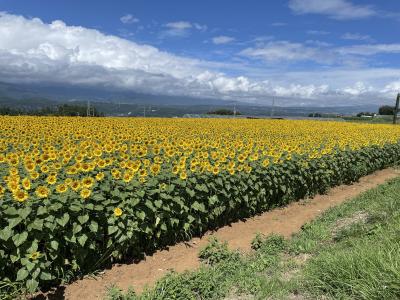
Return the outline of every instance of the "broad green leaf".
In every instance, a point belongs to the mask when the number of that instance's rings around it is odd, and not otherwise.
[[[12,236],[13,232],[11,228],[7,227],[4,228],[4,229],[0,231],[0,239],[4,240],[5,241],[6,241]]]
[[[98,223],[92,220],[90,223],[89,228],[93,233],[97,233],[98,229]]]
[[[20,269],[19,269],[17,273],[16,281],[22,281],[27,278],[29,274],[28,270],[24,267]]]
[[[79,244],[82,246],[84,246],[88,238],[86,234],[84,234],[77,238]]]
[[[42,271],[40,274],[40,279],[46,281],[52,280],[55,277],[50,274],[50,273]]]
[[[57,250],[58,250],[59,246],[59,243],[55,240],[54,240],[50,242],[50,245],[52,249]]]
[[[110,234],[110,235],[116,232],[117,230],[118,232],[118,227],[116,226],[108,226],[108,234]]]
[[[68,222],[70,219],[70,217],[68,213],[64,213],[63,216],[57,219],[57,223],[63,227],[65,227],[65,226]]]
[[[78,220],[81,224],[85,224],[89,219],[89,215],[84,215],[82,216],[78,216]]]
[[[13,241],[15,246],[18,247],[22,244],[27,240],[28,234],[27,232],[24,232],[20,234],[15,234],[12,238]]]
[[[31,279],[26,282],[26,286],[27,290],[31,293],[35,292],[38,287],[39,282],[33,279]]]
[[[204,212],[206,212],[205,207],[203,203],[200,203],[196,201],[191,205],[192,209],[193,209],[197,211]]]

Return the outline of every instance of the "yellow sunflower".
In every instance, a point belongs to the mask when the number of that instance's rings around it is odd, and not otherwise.
[[[83,199],[88,199],[86,198],[90,197],[91,193],[91,190],[90,190],[86,188],[85,188],[81,190],[80,195]]]
[[[28,199],[28,195],[27,191],[23,190],[20,190],[13,192],[13,198],[19,202],[23,202],[27,200]]]
[[[50,191],[47,187],[42,185],[43,186],[38,186],[36,189],[35,194],[40,198],[45,198],[49,196],[50,192]]]
[[[118,207],[114,209],[114,215],[117,217],[121,216],[123,213],[122,209]]]

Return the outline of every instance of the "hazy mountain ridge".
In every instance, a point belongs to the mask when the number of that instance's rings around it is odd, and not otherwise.
[[[260,115],[271,115],[271,105],[266,105],[224,100],[170,96],[165,96],[142,94],[129,91],[122,91],[111,88],[103,87],[87,87],[67,85],[60,86],[54,85],[22,84],[12,84],[0,82],[0,106],[5,106],[9,107],[29,110],[58,105],[61,103],[71,103],[83,105],[87,105],[87,100],[100,111],[108,115],[155,116],[181,116],[185,114],[203,114],[219,108],[234,109],[234,107],[243,114],[259,116]],[[379,105],[347,106],[326,107],[306,106],[291,107],[287,106],[280,106],[280,99],[276,99],[275,103],[277,104],[273,109],[273,114],[276,115],[304,116],[314,112],[347,115],[357,113],[361,111],[368,111],[377,112]]]

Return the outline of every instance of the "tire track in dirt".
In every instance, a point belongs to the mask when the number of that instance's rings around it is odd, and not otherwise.
[[[400,171],[391,168],[382,170],[361,178],[358,182],[351,185],[343,185],[333,188],[325,195],[318,195],[313,198],[292,203],[285,207],[272,210],[246,220],[236,222],[221,228],[214,232],[209,232],[200,238],[194,238],[187,242],[181,242],[164,250],[158,251],[138,263],[115,265],[110,269],[104,271],[103,275],[92,278],[84,278],[64,287],[60,287],[54,296],[50,294],[38,298],[78,300],[76,299],[94,300],[103,299],[106,287],[113,284],[125,290],[130,286],[134,287],[136,292],[141,292],[146,285],[151,286],[171,269],[180,272],[197,268],[200,263],[197,256],[199,249],[207,245],[209,236],[214,236],[223,241],[227,241],[231,249],[239,249],[243,251],[249,251],[251,241],[257,232],[265,234],[277,233],[289,237],[300,230],[302,225],[314,219],[326,210],[360,194],[365,191],[381,184],[390,179],[400,175]]]

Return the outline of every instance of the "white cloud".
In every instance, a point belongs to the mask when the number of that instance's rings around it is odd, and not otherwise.
[[[331,33],[327,31],[317,30],[309,30],[308,29],[307,34],[314,35],[327,35]]]
[[[235,38],[227,36],[218,36],[213,38],[212,37],[212,42],[215,44],[219,45],[220,44],[227,44],[232,42],[236,39]]]
[[[177,30],[184,30],[192,28],[192,27],[191,23],[184,21],[179,21],[177,22],[172,22],[165,24],[165,28],[166,27]]]
[[[349,32],[342,35],[341,38],[345,40],[349,40],[366,41],[373,41],[373,40],[370,35],[365,35],[357,33],[349,33]]]
[[[162,38],[171,37],[186,37],[190,35],[192,29],[195,29],[199,31],[204,32],[208,29],[206,25],[202,25],[198,23],[192,23],[185,21],[178,21],[174,22],[171,22],[164,24],[164,27],[168,29],[164,30],[160,33],[160,37]]]
[[[204,32],[207,31],[208,28],[207,25],[203,25],[198,23],[193,23],[193,27],[200,31]]]
[[[368,64],[367,57],[382,54],[400,54],[400,44],[363,44],[339,47],[335,47],[328,43],[314,40],[308,40],[304,43],[295,43],[287,41],[271,41],[267,43],[261,43],[256,45],[256,47],[250,47],[239,52],[239,55],[250,58],[263,60],[270,64],[276,64],[282,62],[291,62],[312,61],[322,65],[353,65]]]
[[[229,99],[269,104],[272,96],[280,97],[280,105],[297,104],[300,97],[303,103],[321,105],[332,103],[336,105],[354,104],[358,101],[364,103],[376,101],[376,95],[389,97],[398,84],[400,71],[396,69],[385,70],[381,69],[352,69],[336,71],[294,73],[266,67],[252,68],[239,64],[204,61],[178,56],[158,49],[152,46],[140,44],[118,37],[104,34],[99,31],[78,26],[69,26],[60,20],[46,23],[37,18],[31,19],[0,12],[0,81],[20,83],[27,82],[88,85],[93,86],[99,85],[144,93]],[[291,59],[307,59],[318,54],[319,49],[289,42],[271,42],[269,50],[257,49],[246,50],[250,54],[271,59],[285,60],[286,55]],[[369,89],[360,91],[359,96],[353,96],[354,91],[347,89],[355,84],[355,80],[362,82]],[[243,75],[237,76],[230,76],[220,70],[234,71]],[[365,98],[365,94],[374,96]],[[354,97],[349,101],[349,96]]]
[[[360,96],[360,95],[368,93],[373,92],[374,89],[370,86],[368,86],[363,82],[359,82],[356,82],[353,86],[347,87],[343,89],[343,92],[353,96]]]
[[[400,92],[400,78],[399,80],[390,82],[386,85],[385,86],[382,91],[385,93],[392,94],[396,94]]]
[[[271,24],[271,26],[278,27],[282,27],[287,25],[287,23],[283,22],[275,22]]]
[[[345,0],[289,0],[289,7],[294,13],[299,14],[320,14],[329,16],[331,18],[340,20],[357,19],[365,18],[377,15],[377,13],[373,7],[369,5],[358,5],[354,4],[349,1]]]
[[[343,55],[352,55],[369,56],[378,54],[399,53],[400,53],[400,44],[366,44],[364,45],[356,45],[345,47],[341,47],[337,49],[337,52]]]
[[[332,62],[325,55],[321,57],[321,52],[319,48],[306,46],[300,43],[294,43],[287,41],[271,41],[259,47],[251,48],[253,47],[247,48],[240,52],[240,55],[253,58],[257,58],[262,59],[268,62],[295,61],[317,61],[329,63]]]
[[[130,14],[129,14],[122,16],[120,19],[121,22],[125,24],[130,24],[139,22],[139,19]]]

